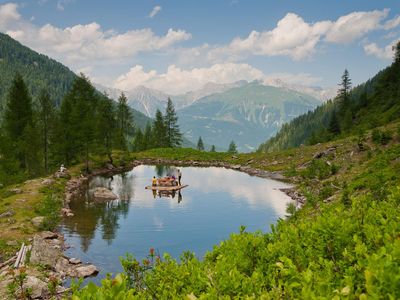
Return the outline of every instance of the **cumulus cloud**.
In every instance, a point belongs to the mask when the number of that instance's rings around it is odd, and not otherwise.
[[[103,30],[99,24],[95,22],[88,24],[79,24],[71,27],[61,28],[48,24],[40,27],[22,18],[18,11],[18,5],[13,3],[0,5],[0,30],[35,50],[48,55],[70,65],[79,62],[87,62],[99,60],[120,60],[129,59],[141,52],[150,52],[168,48],[176,43],[190,39],[191,35],[183,30],[179,30],[169,29],[165,35],[157,36],[150,28],[131,30],[121,33],[116,32],[112,30]]]
[[[150,13],[149,16],[151,18],[155,17],[161,10],[163,8],[160,6],[155,6]]]
[[[235,82],[241,80],[252,81],[257,80],[269,85],[276,85],[283,80],[286,84],[311,85],[318,82],[322,79],[306,73],[293,74],[289,73],[279,73],[266,75],[260,70],[248,64],[224,63],[222,64],[215,64],[209,67],[201,68],[183,69],[173,65],[169,66],[165,73],[159,73],[155,70],[145,71],[142,65],[137,65],[131,68],[127,73],[120,76],[115,80],[114,85],[115,88],[127,91],[131,90],[138,86],[142,85],[174,95],[196,90],[201,88],[208,83],[214,83],[223,84]]]
[[[363,46],[364,48],[365,53],[368,55],[374,56],[378,58],[388,60],[392,60],[394,55],[393,47],[395,46],[398,41],[399,40],[395,40],[389,44],[384,47],[380,47],[375,43],[368,43]]]
[[[325,20],[314,23],[308,23],[295,13],[289,13],[279,21],[274,29],[261,32],[253,31],[245,38],[235,37],[228,45],[215,47],[211,49],[207,54],[207,60],[215,62],[225,60],[236,61],[243,59],[250,55],[273,56],[288,56],[295,60],[300,60],[312,56],[315,52],[318,45],[321,40],[332,43],[349,43],[364,36],[370,31],[374,30],[383,29],[381,22],[387,17],[389,10],[385,9],[381,11],[377,10],[369,12],[354,12],[339,18],[335,21]],[[393,26],[397,23],[397,19],[393,19],[391,22],[387,23],[386,28]]]
[[[395,28],[399,26],[400,24],[400,16],[396,16],[396,17],[385,22],[384,26],[383,26],[385,30],[390,30]]]
[[[334,43],[350,43],[356,39],[360,38],[369,32],[380,28],[380,24],[383,19],[387,17],[389,10],[387,9],[381,10],[383,11],[376,10],[369,12],[354,12],[344,16],[340,17],[337,21],[333,23],[330,29],[326,35],[326,41]]]

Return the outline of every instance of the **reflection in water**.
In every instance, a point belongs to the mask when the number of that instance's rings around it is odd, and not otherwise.
[[[67,251],[68,255],[96,263],[102,270],[98,278],[104,277],[105,273],[120,271],[119,257],[130,251],[139,259],[146,257],[149,248],[154,248],[161,253],[168,252],[174,257],[178,257],[182,251],[189,250],[194,251],[200,257],[214,245],[227,238],[233,232],[237,232],[241,225],[245,225],[249,231],[261,230],[268,231],[270,225],[285,214],[286,203],[291,200],[277,189],[289,186],[280,182],[253,177],[236,171],[219,168],[195,168],[191,167],[181,168],[183,175],[183,184],[190,185],[181,191],[165,192],[147,190],[143,188],[151,183],[151,178],[156,175],[160,177],[175,174],[177,168],[158,166],[138,166],[129,172],[111,177],[95,177],[90,181],[86,198],[71,202],[70,206],[74,213],[74,217],[65,218],[60,229],[65,235],[66,242],[73,247]],[[111,189],[118,197],[116,201],[100,202],[92,200],[94,188],[99,186]]]

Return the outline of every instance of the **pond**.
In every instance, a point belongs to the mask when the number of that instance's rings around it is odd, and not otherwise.
[[[67,256],[80,258],[84,262],[94,263],[101,271],[94,281],[98,281],[109,272],[115,273],[122,270],[118,258],[129,252],[134,254],[136,258],[143,259],[152,247],[160,254],[167,252],[177,259],[183,251],[190,250],[200,258],[215,245],[228,238],[231,233],[239,231],[241,225],[246,226],[246,230],[268,232],[272,223],[285,216],[286,206],[292,200],[278,189],[290,187],[282,182],[250,176],[244,173],[228,169],[212,167],[204,168],[182,167],[182,184],[189,184],[186,188],[172,195],[159,195],[150,190],[145,190],[145,186],[150,185],[152,177],[176,172],[176,168],[161,166],[139,166],[128,172],[110,177],[95,177],[90,181],[87,196],[83,199],[78,199],[70,203],[74,216],[63,220],[59,230],[65,235],[66,243],[71,247],[66,251]],[[113,201],[103,202],[94,201],[92,195],[94,187],[110,188],[119,198]]]

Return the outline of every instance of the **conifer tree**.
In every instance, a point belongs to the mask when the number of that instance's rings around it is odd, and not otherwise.
[[[97,130],[97,136],[100,146],[103,151],[108,157],[110,163],[113,164],[112,151],[114,144],[114,134],[116,130],[117,126],[115,112],[113,102],[111,99],[109,99],[107,94],[104,94],[100,99],[98,107],[97,124],[96,128]]]
[[[143,135],[143,150],[145,150],[153,148],[152,141],[152,128],[150,123],[149,121],[146,125]]]
[[[340,89],[339,87],[338,93],[339,105],[340,105],[339,109],[342,115],[344,115],[345,111],[350,108],[350,99],[351,81],[348,70],[346,68],[342,76],[342,80],[340,84],[339,83]]]
[[[141,151],[145,150],[144,143],[144,137],[142,132],[140,128],[138,128],[135,133],[133,145],[135,151]]]
[[[329,132],[330,132],[336,135],[340,133],[341,130],[340,129],[339,120],[338,122],[337,114],[335,110],[333,110],[329,123],[329,127],[328,128]]]
[[[24,137],[30,139],[23,133],[28,125],[32,126],[33,118],[32,100],[27,88],[21,75],[17,73],[14,78],[8,96],[4,119],[4,128],[14,146],[16,158],[18,159],[22,168],[26,168],[26,147],[23,146],[24,142]]]
[[[238,153],[236,145],[234,142],[235,141],[231,141],[230,145],[229,143],[228,153],[234,154]]]
[[[201,137],[199,137],[197,144],[197,150],[202,151],[204,151],[204,144]]]
[[[216,150],[215,145],[212,145],[210,151],[211,152],[216,152]]]
[[[120,97],[118,98],[117,115],[118,130],[117,139],[117,147],[123,150],[127,150],[127,140],[129,136],[133,130],[133,117],[129,107],[127,103],[127,99],[124,93],[121,93]]]
[[[182,135],[179,129],[178,120],[173,104],[170,98],[168,98],[167,106],[166,111],[164,118],[164,122],[166,129],[166,146],[168,147],[172,147],[172,148],[181,146],[182,142]]]
[[[49,173],[48,172],[48,168],[49,150],[50,137],[52,136],[51,132],[54,127],[55,117],[55,112],[56,114],[54,102],[50,98],[50,96],[47,90],[42,89],[39,96],[38,101],[38,116],[39,126],[41,133],[42,149],[43,153],[44,167],[45,174]]]
[[[159,148],[166,147],[166,129],[164,121],[164,118],[160,110],[157,109],[155,117],[155,120],[152,127],[152,146],[155,148]]]

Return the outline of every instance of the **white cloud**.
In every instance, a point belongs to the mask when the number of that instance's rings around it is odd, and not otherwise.
[[[387,17],[389,10],[387,9],[381,10],[383,11],[376,10],[369,12],[354,12],[344,16],[340,17],[332,26],[326,35],[326,41],[334,43],[349,43],[363,36],[369,32],[381,28],[380,23],[383,19]]]
[[[174,65],[170,65],[165,73],[159,73],[155,70],[145,71],[142,65],[137,65],[131,68],[127,73],[120,76],[115,80],[113,87],[122,90],[127,91],[131,90],[140,85],[165,92],[172,95],[181,94],[190,91],[198,90],[208,83],[214,83],[221,84],[232,83],[241,80],[251,81],[258,80],[267,85],[278,86],[282,86],[282,82],[286,86],[302,85],[301,86],[313,85],[321,81],[321,78],[313,76],[307,73],[300,73],[296,74],[286,73],[277,73],[266,75],[260,70],[248,64],[225,63],[223,64],[215,64],[209,67],[203,68],[182,69]]]
[[[179,30],[169,29],[167,33],[161,36],[155,35],[153,31],[149,28],[133,30],[129,30],[123,33],[119,33],[112,30],[103,30],[100,25],[94,22],[89,24],[79,24],[71,27],[61,28],[48,24],[41,27],[36,26],[29,21],[23,19],[19,13],[17,4],[9,3],[10,4],[0,5],[0,31],[5,32],[17,40],[39,52],[44,53],[65,63],[72,66],[76,69],[82,67],[78,62],[91,63],[95,63],[99,60],[111,63],[115,61],[121,61],[132,58],[140,52],[150,52],[168,48],[176,43],[190,39],[191,35],[183,30]]]
[[[161,10],[163,8],[160,6],[155,6],[150,13],[149,16],[151,18],[155,17]]]
[[[364,50],[367,55],[375,56],[376,57],[382,59],[388,60],[392,60],[394,56],[394,53],[393,48],[398,41],[399,40],[394,40],[393,42],[388,45],[382,48],[380,47],[375,43],[369,43],[364,45]]]
[[[75,2],[75,0],[58,0],[56,6],[57,10],[62,11],[65,9],[66,5],[70,4],[71,3]]]
[[[383,26],[385,30],[390,30],[395,28],[399,26],[400,24],[400,16],[396,16],[396,17],[385,22],[384,26]]]

